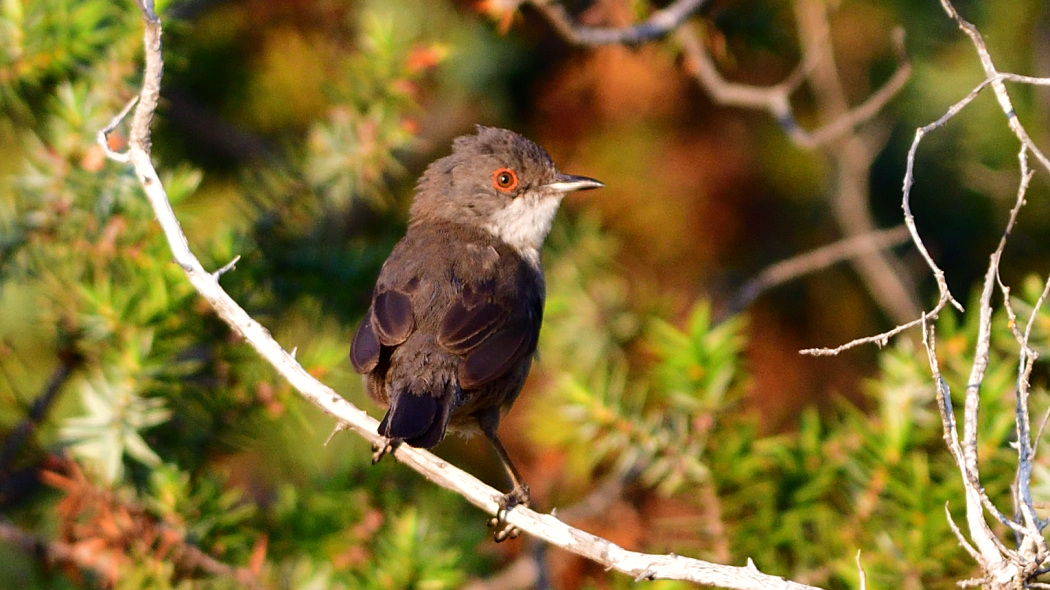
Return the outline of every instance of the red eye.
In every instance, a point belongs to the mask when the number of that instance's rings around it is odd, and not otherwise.
[[[492,178],[492,182],[494,187],[503,192],[510,192],[518,186],[518,179],[516,173],[512,170],[508,168],[501,168],[494,171]]]

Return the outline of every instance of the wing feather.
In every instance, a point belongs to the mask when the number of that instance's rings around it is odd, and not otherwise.
[[[412,332],[415,323],[411,299],[404,293],[394,290],[379,292],[374,298],[372,308],[372,317],[376,335],[380,343],[385,346],[397,346],[404,342]]]
[[[478,346],[466,356],[458,371],[460,386],[464,389],[474,389],[492,381],[509,373],[525,358],[535,350],[538,331],[522,318],[518,318],[519,321],[508,322],[500,329],[494,331]]]
[[[351,346],[350,357],[351,362],[356,371],[363,374],[371,372],[377,366],[380,356],[381,346],[377,335],[374,329],[372,319],[372,308],[370,307],[354,335]]]
[[[535,350],[540,318],[535,311],[535,301],[523,307],[518,299],[520,293],[500,291],[495,281],[485,281],[471,285],[464,285],[457,300],[449,307],[440,324],[437,340],[440,345],[450,352],[461,356],[463,360],[456,372],[462,389],[474,389],[505,375],[516,367],[519,362]]]

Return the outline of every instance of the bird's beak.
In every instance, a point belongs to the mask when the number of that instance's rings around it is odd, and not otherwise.
[[[543,187],[560,193],[566,193],[574,191],[592,189],[604,187],[603,183],[593,178],[563,174],[557,174],[553,182]]]

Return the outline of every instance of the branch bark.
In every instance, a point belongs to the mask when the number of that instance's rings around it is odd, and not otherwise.
[[[230,327],[237,332],[303,396],[337,421],[336,431],[351,429],[373,444],[380,441],[375,420],[307,373],[264,327],[248,315],[220,286],[217,274],[206,271],[192,252],[150,158],[150,122],[157,106],[163,67],[161,52],[161,24],[150,1],[138,0],[145,22],[144,45],[146,65],[142,89],[135,108],[127,153],[112,153],[106,146],[106,136],[121,122],[119,117],[99,133],[99,142],[114,161],[130,163],[155,213],[171,249],[174,260],[185,272],[192,285]],[[814,590],[810,586],[762,573],[751,562],[745,567],[728,566],[675,555],[653,555],[626,550],[604,539],[568,525],[551,515],[517,507],[506,516],[506,522],[538,538],[640,580],[675,579],[740,590],[755,590],[773,587],[789,590]],[[395,452],[396,458],[438,485],[462,495],[466,500],[490,514],[496,514],[502,494],[472,476],[426,451],[401,444]]]

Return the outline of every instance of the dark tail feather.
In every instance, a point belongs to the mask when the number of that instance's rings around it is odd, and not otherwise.
[[[397,396],[378,427],[378,433],[392,439],[399,439],[414,447],[421,448],[431,448],[437,445],[444,437],[449,417],[450,404],[443,400],[428,394],[418,395],[406,392]]]

